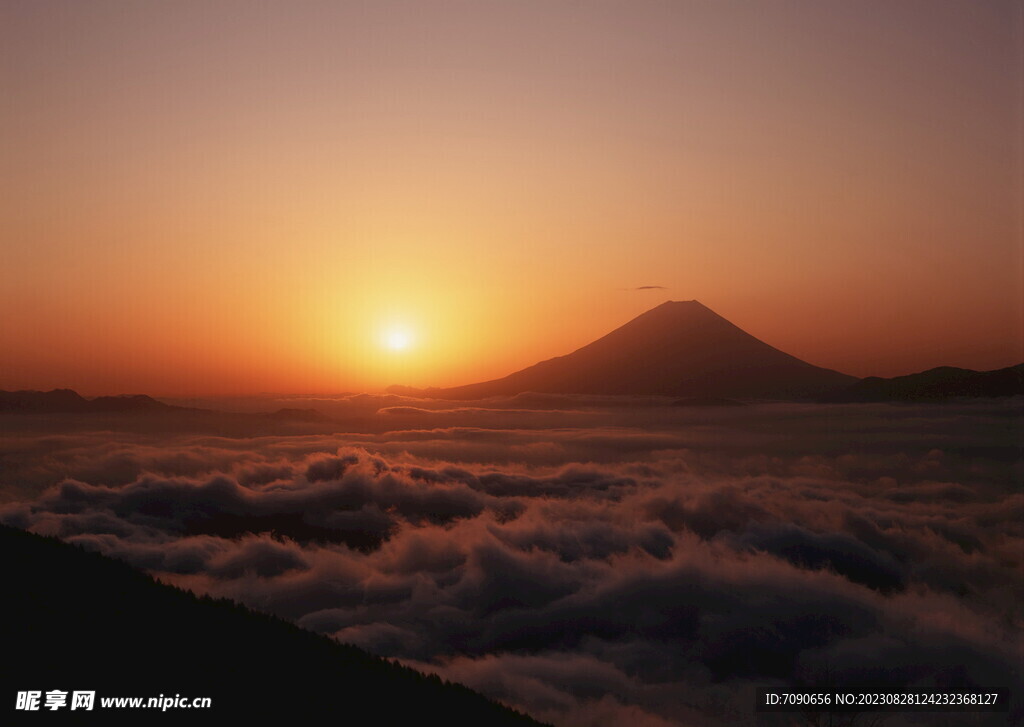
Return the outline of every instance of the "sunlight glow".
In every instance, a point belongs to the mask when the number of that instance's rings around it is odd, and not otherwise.
[[[394,329],[385,333],[384,338],[384,343],[386,347],[394,351],[401,351],[409,348],[412,342],[412,338],[408,331],[398,329]]]

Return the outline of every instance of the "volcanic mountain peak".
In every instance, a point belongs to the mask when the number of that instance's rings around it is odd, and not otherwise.
[[[667,301],[653,308],[642,315],[653,313],[656,311],[674,311],[678,312],[686,310],[691,311],[702,311],[717,316],[714,312],[695,299],[687,301]]]
[[[687,310],[701,310],[713,313],[710,309],[705,306],[695,299],[688,301],[667,301],[645,312],[642,316],[650,315],[656,312],[664,312],[673,311],[677,312]]]
[[[696,300],[688,301],[667,301],[643,313],[625,325],[629,325],[644,321],[656,321],[663,322],[672,321],[681,322],[701,320],[703,318],[708,320],[715,319],[723,321],[726,320]]]
[[[711,331],[718,331],[725,335],[734,334],[748,335],[727,320],[697,301],[668,301],[638,316],[622,326],[580,350],[585,350],[590,346],[604,342],[609,343],[620,343],[627,339],[631,345],[659,347],[663,342],[681,338],[690,338],[699,332],[706,336]],[[690,345],[700,341],[689,340]]]
[[[798,398],[848,385],[856,380],[852,377],[808,364],[749,335],[696,300],[665,302],[570,354],[546,360],[498,380],[447,389],[431,390],[429,395],[441,398],[470,399],[532,391],[546,393],[745,397],[750,398]]]

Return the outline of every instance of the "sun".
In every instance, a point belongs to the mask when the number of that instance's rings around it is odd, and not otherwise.
[[[385,332],[383,336],[383,342],[385,347],[393,351],[402,351],[408,349],[412,343],[412,336],[407,330],[401,329],[392,329]]]

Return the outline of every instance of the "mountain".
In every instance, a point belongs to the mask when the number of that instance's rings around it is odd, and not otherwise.
[[[76,392],[70,389],[56,389],[46,392],[25,390],[17,391],[0,391],[0,411],[64,412],[83,411],[88,405],[88,400],[82,397]]]
[[[101,698],[126,696],[211,697],[211,710],[147,709],[140,721],[137,710],[120,710],[138,722],[214,724],[368,724],[395,725],[421,723],[424,714],[438,715],[449,725],[540,725],[532,719],[491,701],[465,687],[446,682],[223,599],[201,597],[161,583],[126,564],[55,540],[0,524],[0,546],[3,568],[0,680],[11,698],[0,712],[9,714],[6,724],[28,723],[49,713],[44,710],[18,722],[14,690],[67,690],[95,690],[95,710],[68,715],[67,705],[53,722],[115,724],[113,708],[102,709]]]
[[[103,396],[97,397],[87,402],[88,411],[106,412],[168,410],[174,408],[147,395],[118,395],[114,396]]]
[[[756,339],[695,300],[684,302],[667,302],[643,314],[601,338],[568,355],[547,360],[497,380],[451,388],[420,391],[419,395],[448,399],[476,399],[529,392],[569,394],[660,395],[691,397],[801,398],[850,385],[856,378],[807,363]],[[394,393],[412,393],[407,388],[393,387]]]
[[[938,400],[959,397],[999,397],[1024,395],[1024,364],[991,371],[979,371],[950,367],[940,367],[914,374],[891,378],[868,377],[842,390],[826,393],[819,397],[822,401],[841,402],[912,401]]]
[[[46,392],[26,390],[18,391],[0,391],[0,411],[45,413],[110,412],[145,411],[179,409],[158,401],[146,395],[132,395],[102,396],[91,399],[84,398],[71,389],[56,389]]]

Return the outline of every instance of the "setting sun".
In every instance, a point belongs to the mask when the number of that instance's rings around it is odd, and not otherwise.
[[[389,349],[393,351],[400,351],[408,349],[412,342],[412,337],[408,331],[399,329],[393,329],[384,333],[384,345]]]

